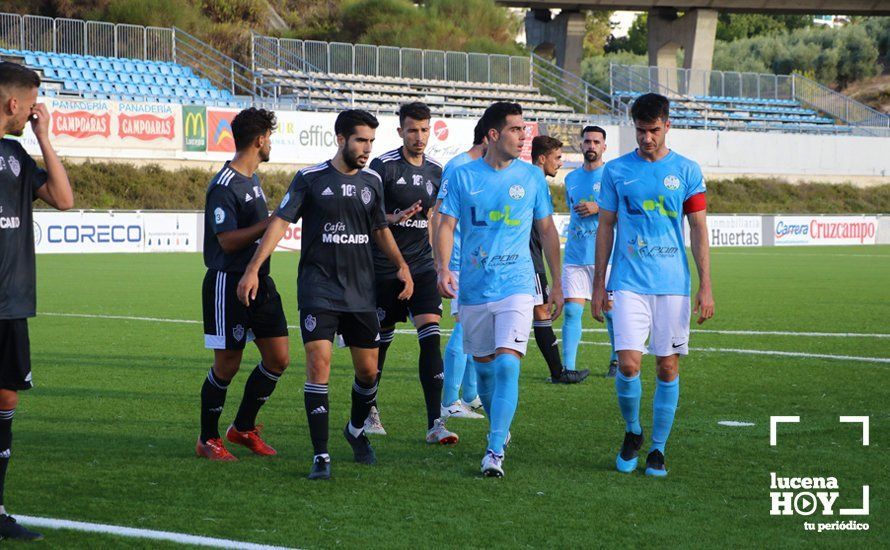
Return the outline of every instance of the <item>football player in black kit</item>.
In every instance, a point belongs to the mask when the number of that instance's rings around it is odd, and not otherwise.
[[[419,376],[426,404],[427,426],[426,439],[427,443],[456,444],[459,437],[445,427],[445,419],[439,417],[443,380],[443,365],[440,344],[440,326],[442,305],[437,286],[437,277],[432,256],[429,227],[432,212],[441,182],[442,165],[424,154],[430,135],[431,111],[424,103],[415,102],[402,105],[399,110],[399,133],[404,145],[371,161],[371,169],[380,174],[383,183],[384,207],[388,220],[400,216],[402,221],[394,220],[391,230],[401,253],[409,265],[415,286],[414,295],[407,301],[397,299],[402,286],[396,277],[396,268],[376,246],[374,253],[376,280],[377,314],[381,327],[381,338],[378,362],[378,385],[383,371],[387,350],[394,337],[396,324],[411,319],[416,329],[420,351],[418,360]],[[365,423],[366,433],[385,434],[375,403]]]
[[[11,454],[12,424],[18,401],[18,393],[33,387],[27,319],[36,315],[36,273],[33,213],[33,203],[38,197],[58,211],[73,208],[74,198],[67,174],[49,140],[50,115],[45,105],[37,103],[40,77],[32,70],[11,62],[0,62],[0,135],[22,136],[29,121],[47,169],[41,169],[18,141],[6,138],[0,139],[0,282],[0,402],[0,540],[39,540],[43,536],[20,525],[6,511],[3,498],[6,473]]]
[[[255,422],[260,407],[269,399],[289,361],[288,329],[280,297],[269,274],[269,260],[260,265],[258,297],[248,307],[237,300],[237,285],[270,221],[267,204],[256,171],[260,163],[268,161],[271,148],[271,136],[276,124],[274,113],[261,109],[249,108],[238,113],[231,123],[237,153],[210,182],[207,191],[205,211],[204,259],[207,270],[202,286],[205,348],[214,349],[214,363],[204,381],[201,391],[201,433],[196,445],[196,455],[212,460],[232,461],[237,459],[226,449],[218,430],[218,422],[224,406],[228,386],[240,367],[244,348],[248,342],[254,341],[263,357],[246,380],[242,401],[233,422],[225,433],[229,442],[245,446],[257,455],[270,456],[277,452],[260,437],[260,428]]]
[[[376,396],[377,361],[380,338],[375,299],[372,241],[396,267],[395,277],[403,286],[397,298],[407,301],[413,293],[413,282],[409,267],[399,251],[384,213],[381,176],[366,167],[379,121],[367,111],[349,109],[339,114],[334,125],[339,150],[333,159],[299,171],[292,181],[238,287],[238,297],[245,305],[255,300],[261,288],[258,277],[262,265],[274,250],[290,223],[303,219],[301,252],[297,280],[300,326],[307,360],[307,381],[304,388],[304,401],[314,453],[309,479],[329,479],[331,474],[328,450],[329,418],[328,386],[334,335],[340,333],[351,352],[355,373],[351,414],[343,433],[353,450],[355,462],[372,465],[377,458],[362,427]]]

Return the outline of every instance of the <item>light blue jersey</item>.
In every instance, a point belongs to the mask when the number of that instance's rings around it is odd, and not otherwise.
[[[690,275],[684,243],[683,212],[684,202],[694,195],[705,192],[705,184],[699,164],[672,151],[668,155],[656,162],[645,161],[635,150],[606,164],[598,202],[601,209],[617,213],[617,234],[612,256],[612,270],[607,287],[609,291],[626,290],[642,294],[663,295],[690,295]]]
[[[437,199],[444,200],[448,178],[454,171],[458,167],[471,162],[474,160],[466,151],[454,157],[445,164],[442,175],[442,183],[438,194]],[[449,270],[454,271],[459,271],[459,264],[461,244],[460,239],[460,232],[459,227],[455,229],[454,238],[454,245],[449,264]]]
[[[576,205],[583,201],[590,202],[596,202],[600,192],[604,165],[592,171],[586,171],[582,166],[569,173],[565,178],[566,198],[567,204],[570,214],[570,219],[567,231],[567,237],[564,262],[568,265],[591,265],[595,264],[596,233],[598,225],[598,214],[583,217],[576,213],[574,209]]]
[[[460,272],[459,297],[461,305],[475,305],[497,301],[513,294],[535,294],[535,277],[529,246],[529,242],[533,221],[551,216],[553,210],[548,186],[541,170],[526,162],[515,160],[507,167],[496,171],[482,158],[455,169],[451,177],[439,212],[458,219],[462,241],[462,252],[460,256]]]

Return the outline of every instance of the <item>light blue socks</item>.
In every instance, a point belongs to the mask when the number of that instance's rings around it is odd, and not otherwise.
[[[575,370],[577,351],[581,339],[582,331],[582,322],[584,311],[584,304],[566,301],[564,308],[564,314],[565,316],[562,330],[563,348],[563,361],[564,367],[568,370]]]

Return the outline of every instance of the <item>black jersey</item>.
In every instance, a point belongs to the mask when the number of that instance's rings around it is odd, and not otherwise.
[[[382,177],[384,198],[384,212],[389,213],[396,213],[409,207],[421,200],[422,212],[390,228],[402,255],[414,274],[434,270],[428,225],[428,213],[435,203],[441,183],[442,166],[425,155],[421,166],[415,166],[406,160],[401,148],[389,152],[373,160],[369,166]],[[376,276],[381,279],[396,277],[397,267],[374,245],[374,259]]]
[[[18,141],[0,138],[0,282],[0,319],[20,319],[34,316],[36,311],[36,281],[33,201],[37,199],[36,191],[47,182],[47,173],[39,167]]]
[[[387,226],[382,204],[383,193],[380,175],[368,168],[351,175],[342,174],[328,161],[321,164],[300,170],[294,178],[276,213],[281,218],[292,223],[302,217],[301,254],[298,271],[298,304],[300,309],[318,309],[346,312],[376,311],[374,265],[372,246],[372,232]]]
[[[228,231],[250,227],[266,219],[269,215],[266,201],[259,179],[256,174],[249,178],[231,168],[228,161],[211,181],[207,190],[204,217],[204,245],[203,252],[205,264],[207,268],[225,272],[244,272],[257,249],[257,241],[242,250],[229,254],[224,252],[217,238],[217,234]],[[270,258],[261,267],[259,273],[264,276],[269,273]]]
[[[535,273],[546,273],[542,251],[541,236],[536,224],[533,224],[530,239],[530,248],[531,256]]]

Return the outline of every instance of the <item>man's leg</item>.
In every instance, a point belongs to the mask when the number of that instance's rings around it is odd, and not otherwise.
[[[546,304],[534,306],[534,314],[533,329],[536,342],[547,364],[552,380],[559,377],[563,369],[559,351],[558,343],[553,329],[549,311]]]
[[[275,450],[261,439],[256,423],[256,418],[260,408],[270,399],[280,377],[289,364],[289,349],[287,336],[257,339],[255,342],[261,354],[262,359],[251,373],[245,385],[243,397],[234,421],[226,435],[229,441],[247,446],[253,453],[267,456],[278,454]]]
[[[468,407],[472,410],[478,410],[481,406],[481,402],[478,391],[478,381],[474,362],[471,356],[464,354],[464,370],[461,387],[461,398],[464,406]]]
[[[640,376],[640,367],[646,341],[650,334],[651,320],[650,297],[626,291],[617,291],[615,295],[615,339],[618,352],[619,369],[615,381],[615,387],[619,408],[626,425],[624,439],[621,449],[616,459],[616,470],[628,474],[637,468],[638,454],[643,442],[643,434],[640,422],[640,403],[642,392]]]
[[[611,354],[610,355],[609,369],[606,375],[608,377],[615,377],[618,369],[618,354],[615,348],[615,343],[613,319],[613,312],[610,310],[603,312],[605,326],[609,337]]]
[[[577,350],[580,343],[582,332],[582,321],[584,313],[584,300],[576,298],[569,298],[565,300],[563,330],[562,329],[563,342],[563,361],[566,369],[572,371],[576,370],[576,364]]]
[[[355,461],[364,464],[372,464],[376,462],[376,456],[364,431],[364,424],[366,420],[377,395],[377,378],[378,352],[377,348],[366,348],[350,346],[355,375],[352,391],[352,402],[350,419],[343,433],[353,449]]]
[[[446,345],[443,361],[443,371],[444,379],[441,406],[447,408],[458,400],[462,380],[465,376],[465,372],[469,357],[463,352],[463,328],[459,318],[455,315],[455,325],[451,335]]]
[[[333,343],[325,339],[305,341],[304,348],[306,356],[306,382],[304,386],[304,403],[314,455],[312,470],[309,475],[309,479],[326,479],[330,477],[330,457],[328,452],[329,430],[329,407],[328,386]]]
[[[440,345],[440,316],[433,314],[422,314],[414,317],[413,320],[417,333],[419,347],[418,366],[419,377],[426,405],[427,429],[431,429],[436,419],[440,418],[440,398],[443,388],[443,363]]]
[[[18,403],[18,393],[14,390],[4,389],[0,389],[0,515],[5,515],[6,511],[4,505],[4,493],[6,473],[11,454],[12,432],[12,422]]]
[[[214,362],[203,382],[200,395],[201,407],[201,432],[196,448],[196,454],[214,460],[231,461],[236,459],[225,447],[220,437],[218,425],[225,403],[228,386],[240,367],[243,350],[228,350],[216,349],[214,353]]]

